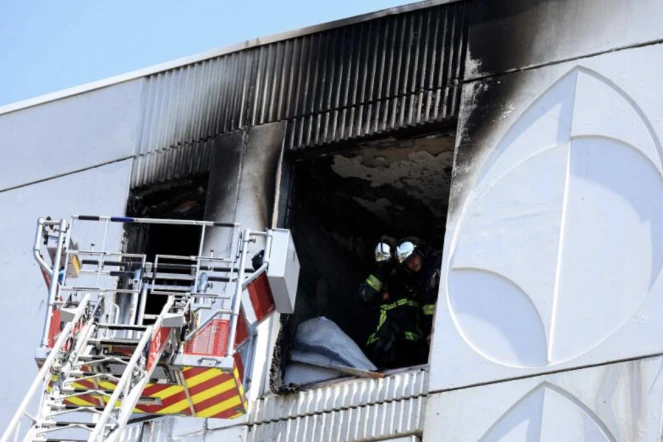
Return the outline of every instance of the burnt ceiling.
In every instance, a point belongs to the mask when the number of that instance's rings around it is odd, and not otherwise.
[[[320,204],[321,217],[328,220],[339,218],[341,211],[348,213],[350,217],[363,217],[354,224],[366,224],[367,228],[379,235],[378,229],[396,236],[416,235],[421,237],[437,247],[441,247],[445,228],[455,141],[453,131],[448,131],[418,138],[402,139],[389,138],[361,144],[359,148],[316,158],[299,164],[298,179],[306,181],[307,192],[314,192],[314,204]]]
[[[187,219],[203,219],[208,182],[209,178],[208,173],[197,176],[148,186],[132,191],[128,200],[127,209],[127,215],[141,217]]]

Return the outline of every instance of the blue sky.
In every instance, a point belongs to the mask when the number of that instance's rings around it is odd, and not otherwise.
[[[250,39],[413,2],[415,0],[336,0],[332,1],[286,0],[277,1],[261,0],[228,1],[198,0],[181,1],[169,0],[63,0],[59,1],[35,0],[0,0],[0,105],[17,101],[104,78]]]

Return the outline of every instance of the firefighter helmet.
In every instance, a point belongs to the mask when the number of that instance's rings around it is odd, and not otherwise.
[[[419,239],[414,237],[404,238],[406,239],[401,240],[396,248],[396,257],[399,263],[402,264],[415,253],[419,252],[423,257],[422,249],[422,245]]]
[[[393,252],[396,241],[392,238],[387,236],[382,236],[375,248],[375,258],[376,262],[381,263],[387,262],[391,260],[393,256]]]

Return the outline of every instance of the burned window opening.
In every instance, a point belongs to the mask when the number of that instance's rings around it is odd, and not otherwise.
[[[437,133],[407,138],[389,138],[363,143],[353,150],[340,150],[325,156],[301,158],[293,165],[286,226],[292,230],[301,265],[298,294],[295,313],[284,320],[276,351],[281,360],[280,379],[272,378],[272,390],[281,393],[304,387],[305,382],[288,385],[292,378],[286,375],[293,363],[288,361],[292,342],[299,325],[308,319],[323,316],[333,321],[365,352],[368,337],[376,329],[378,314],[375,305],[362,304],[357,295],[358,285],[374,268],[374,247],[382,234],[400,238],[417,235],[433,249],[441,251],[444,237],[455,141],[455,128],[440,129]]]
[[[136,217],[174,219],[203,220],[209,175],[205,174],[199,176],[157,184],[134,190],[129,197],[127,215]],[[156,254],[191,256],[197,255],[201,232],[200,228],[192,226],[162,225],[135,225],[127,224],[126,229],[126,251],[132,253],[146,253],[148,261],[153,261]],[[167,300],[167,296],[150,296],[146,301],[145,314],[150,315],[156,315],[160,313]],[[188,270],[173,268],[170,273],[188,273]],[[152,320],[146,318],[145,324],[151,324]]]

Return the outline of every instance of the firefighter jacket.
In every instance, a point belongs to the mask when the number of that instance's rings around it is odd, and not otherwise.
[[[441,267],[441,254],[437,252],[431,252],[425,257],[423,267],[419,272],[407,274],[406,283],[407,288],[410,293],[415,293],[420,304],[421,312],[419,327],[424,336],[428,336],[432,332],[433,322],[439,287]]]

